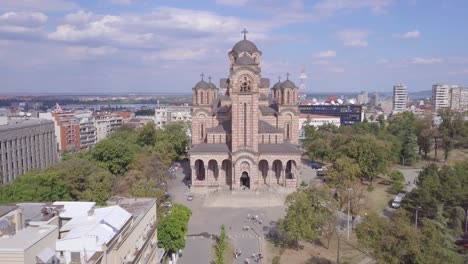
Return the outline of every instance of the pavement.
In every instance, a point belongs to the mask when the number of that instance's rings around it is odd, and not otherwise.
[[[416,181],[421,170],[422,169],[403,168],[399,169],[398,170],[403,173],[405,180],[406,183],[410,182],[409,183],[411,184],[406,185],[406,191],[409,192],[415,188],[416,188]]]
[[[212,193],[198,193],[190,192],[187,184],[184,180],[186,173],[190,171],[183,162],[182,168],[176,171],[176,177],[168,186],[168,191],[173,202],[185,205],[193,211],[189,223],[185,249],[183,249],[182,256],[178,261],[179,264],[208,264],[214,259],[213,252],[213,247],[220,232],[221,225],[225,224],[228,240],[235,248],[243,253],[236,259],[232,256],[235,264],[244,264],[247,257],[250,259],[250,263],[257,263],[252,259],[252,255],[264,254],[265,237],[276,229],[278,219],[285,216],[284,200],[288,193],[283,190],[271,189],[264,189],[260,191],[241,190],[235,191],[222,190]],[[305,168],[304,174],[308,180],[313,180],[314,172],[309,168]],[[189,192],[195,197],[191,202],[186,199]],[[258,263],[262,263],[261,259]]]

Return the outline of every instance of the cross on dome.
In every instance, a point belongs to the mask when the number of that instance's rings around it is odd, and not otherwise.
[[[249,33],[246,29],[245,27],[243,30],[243,31],[240,32],[244,34],[244,40],[246,40],[246,34]]]
[[[210,84],[211,82],[212,77],[210,76],[208,76],[209,82]]]
[[[281,82],[281,76],[278,76],[278,82]]]
[[[203,82],[204,79],[204,75],[205,77],[204,73],[201,73],[200,75]]]
[[[290,73],[288,72],[286,73],[287,79],[288,81],[289,79],[289,77]]]

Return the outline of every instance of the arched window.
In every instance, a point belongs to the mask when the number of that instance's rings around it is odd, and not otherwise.
[[[200,92],[201,96],[201,104],[204,104],[204,93],[202,92]]]
[[[287,124],[286,131],[286,138],[289,139],[290,139],[290,124]]]
[[[290,93],[291,92],[287,91],[287,104],[290,104]]]
[[[247,76],[244,76],[241,82],[240,87],[240,92],[250,92],[251,90],[251,83],[250,79],[247,78]]]
[[[204,137],[204,126],[202,123],[200,129],[200,133],[202,140]]]
[[[247,117],[247,106],[245,102],[244,104],[244,146],[247,146],[247,119],[246,121]]]

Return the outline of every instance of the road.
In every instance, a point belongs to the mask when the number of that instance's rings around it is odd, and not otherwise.
[[[215,207],[206,206],[205,199],[215,199],[215,195],[194,194],[194,198],[191,202],[186,200],[189,190],[186,184],[183,180],[187,171],[186,164],[183,164],[183,168],[176,171],[176,179],[171,182],[167,188],[173,202],[183,204],[189,207],[192,211],[192,215],[188,227],[188,234],[186,242],[186,246],[178,262],[179,264],[208,263],[213,259],[213,246],[220,231],[221,225],[224,224],[226,228],[228,238],[234,247],[242,252],[239,258],[234,260],[234,263],[244,263],[245,258],[249,257],[253,254],[263,253],[262,244],[265,237],[271,230],[276,228],[277,220],[285,215],[284,206],[249,207],[249,203],[242,204],[238,207],[221,206]],[[248,216],[253,217],[258,216],[258,219],[262,221],[261,225],[248,218]],[[245,195],[248,198],[257,195],[246,190]],[[249,230],[243,230],[243,226],[250,226]],[[238,198],[243,193],[239,193],[235,195]],[[238,199],[232,202],[237,202],[242,201],[242,199]],[[249,263],[256,263],[253,260]]]

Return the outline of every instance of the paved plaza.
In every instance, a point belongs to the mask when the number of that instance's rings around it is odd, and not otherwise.
[[[209,263],[213,260],[213,246],[220,232],[221,224],[225,225],[229,241],[236,249],[242,252],[241,256],[234,260],[234,263],[244,263],[246,256],[251,259],[250,263],[257,263],[251,258],[252,254],[264,253],[265,237],[271,230],[276,228],[277,220],[285,215],[284,206],[284,200],[288,193],[280,190],[266,189],[260,191],[238,190],[233,192],[225,190],[209,193],[191,192],[194,196],[193,201],[187,201],[186,197],[190,193],[187,184],[184,180],[187,164],[184,163],[182,168],[176,172],[176,178],[168,188],[173,202],[187,205],[193,212],[190,220],[186,246],[178,263],[185,264],[198,263],[202,264]],[[312,169],[304,167],[304,174],[312,180],[315,174]]]

